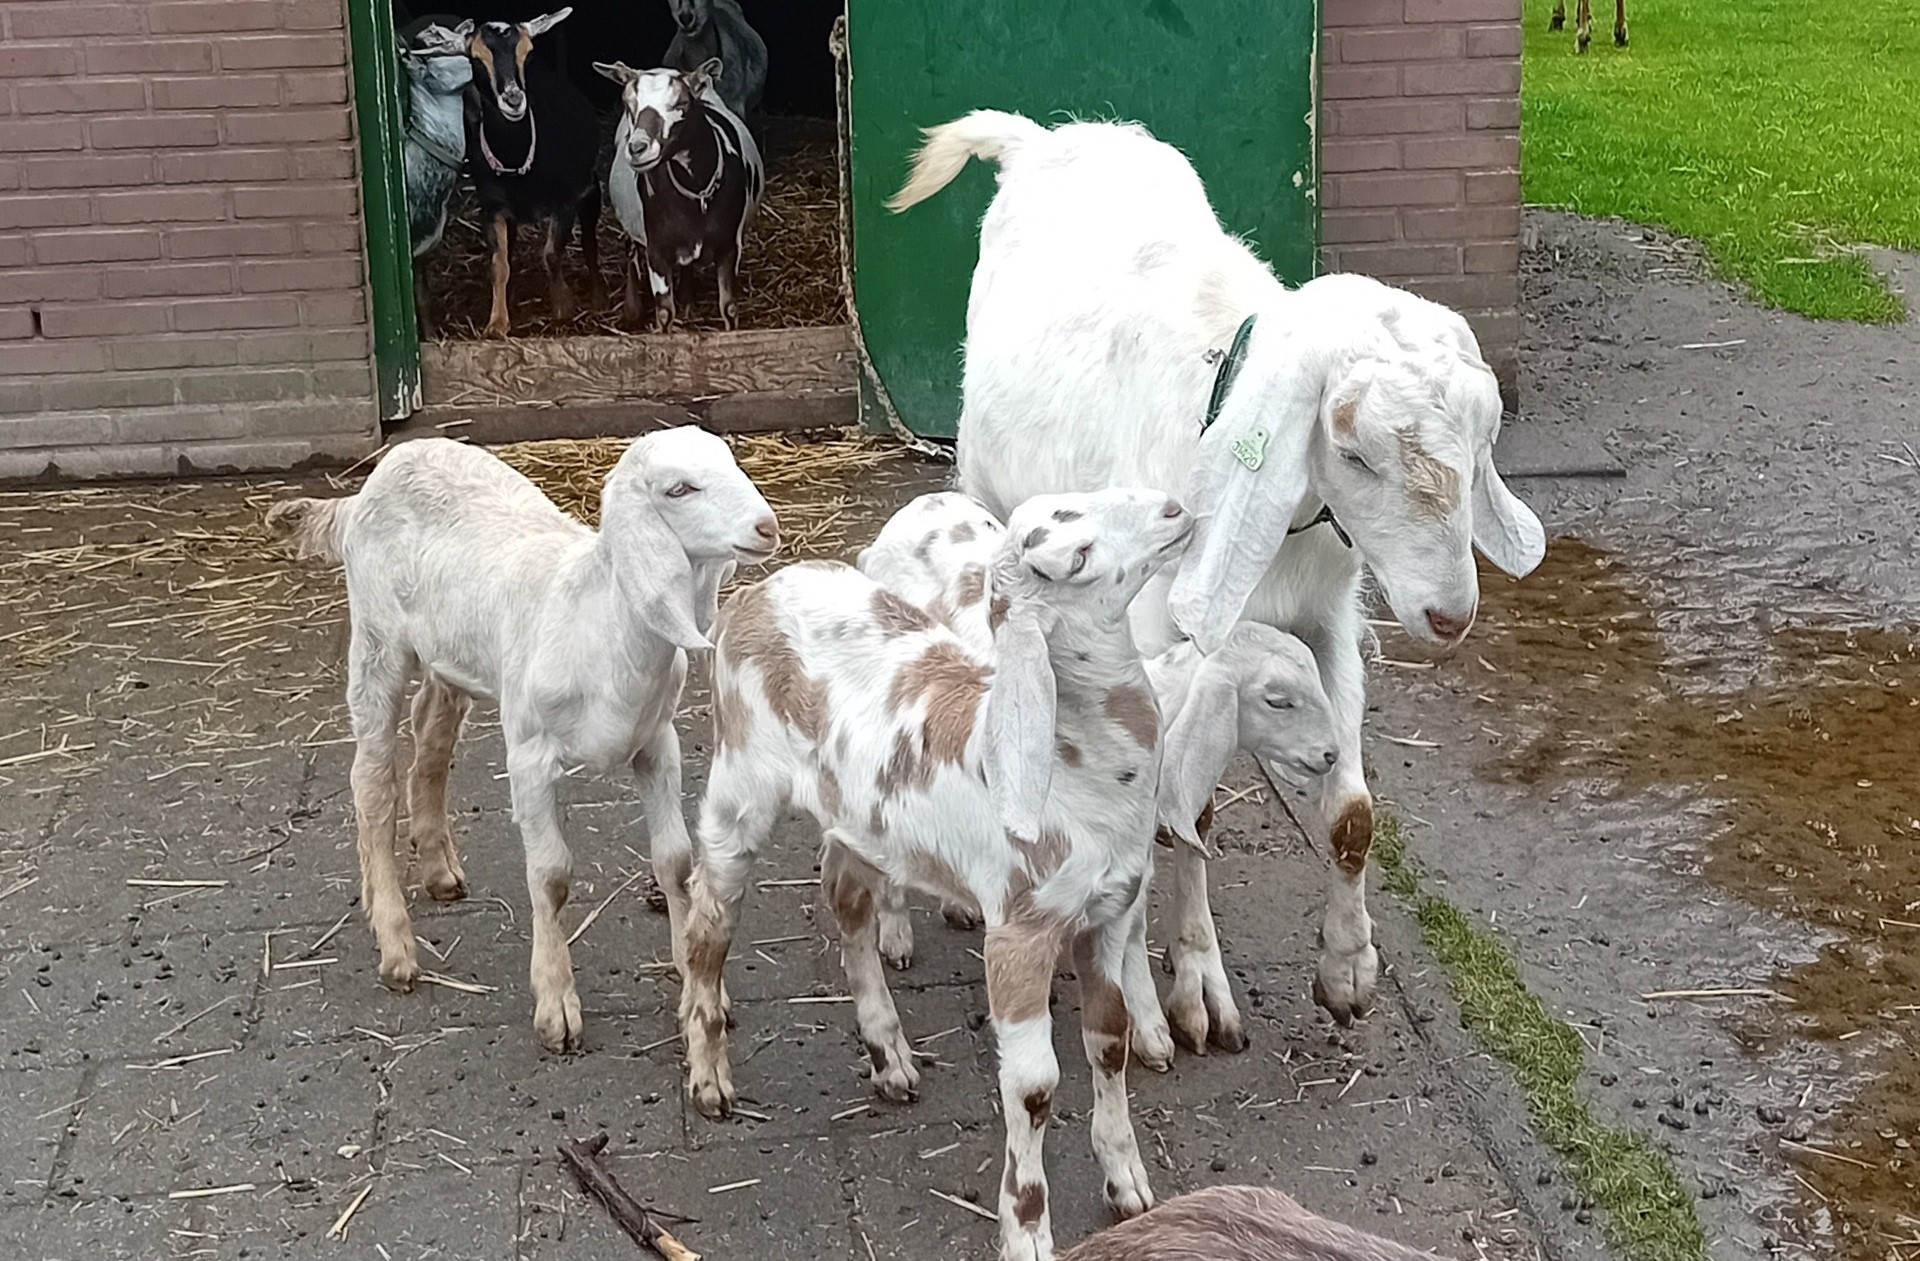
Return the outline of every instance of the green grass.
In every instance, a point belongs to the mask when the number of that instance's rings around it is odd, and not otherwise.
[[[1706,1261],[1706,1243],[1693,1200],[1668,1158],[1639,1133],[1610,1126],[1597,1119],[1577,1087],[1584,1067],[1584,1044],[1570,1026],[1550,1015],[1524,984],[1510,951],[1496,936],[1476,926],[1448,901],[1422,891],[1417,871],[1407,857],[1397,819],[1383,813],[1377,816],[1372,855],[1383,874],[1385,887],[1413,908],[1427,946],[1443,964],[1467,1025],[1513,1072],[1542,1140],[1562,1157],[1576,1185],[1601,1209],[1603,1233],[1626,1261]]]
[[[1565,32],[1547,31],[1548,4],[1527,4],[1523,90],[1523,179],[1526,201],[1660,225],[1703,242],[1718,273],[1744,283],[1764,303],[1818,317],[1884,322],[1902,319],[1905,308],[1854,248],[1869,243],[1920,251],[1920,20],[1910,5],[1831,3],[1817,0],[1629,0],[1630,48],[1612,46],[1612,6],[1594,0],[1594,41],[1588,55],[1575,55],[1571,15]]]

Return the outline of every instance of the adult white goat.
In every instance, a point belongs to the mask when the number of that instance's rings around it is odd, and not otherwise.
[[[1000,514],[1035,493],[1146,483],[1180,495],[1199,519],[1198,541],[1173,578],[1152,584],[1132,611],[1141,648],[1152,655],[1184,632],[1212,652],[1241,616],[1291,630],[1312,648],[1340,722],[1340,761],[1300,818],[1336,859],[1314,996],[1343,1024],[1369,1008],[1379,969],[1363,885],[1373,817],[1361,759],[1364,680],[1360,591],[1364,559],[1400,622],[1420,640],[1456,644],[1472,625],[1479,592],[1470,543],[1509,574],[1525,575],[1545,551],[1541,524],[1502,484],[1490,456],[1500,423],[1499,390],[1464,319],[1441,306],[1359,276],[1328,275],[1288,292],[1244,244],[1223,231],[1196,173],[1181,154],[1134,124],[1076,123],[1049,130],[1019,115],[983,110],[931,130],[893,207],[901,210],[939,191],[972,156],[999,164],[999,189],[985,216],[969,308],[959,451],[960,487]],[[1211,1040],[1238,1049],[1238,1015],[1220,1011]]]
[[[295,499],[273,506],[267,521],[292,535],[299,552],[344,564],[351,620],[348,700],[356,746],[352,775],[365,910],[380,946],[382,981],[405,992],[419,979],[416,946],[396,865],[396,734],[410,679],[423,677],[412,705],[415,756],[408,785],[410,829],[428,895],[443,902],[466,896],[446,807],[446,780],[461,724],[475,694],[499,699],[514,817],[522,833],[533,913],[532,982],[538,1038],[552,1051],[579,1049],[583,1020],[559,913],[570,894],[571,859],[554,790],[567,767],[583,764],[601,772],[630,766],[639,782],[656,880],[667,894],[676,930],[684,921],[691,847],[681,810],[680,750],[673,722],[691,651],[707,647],[719,589],[738,561],[765,561],[777,547],[776,518],[720,438],[687,426],[641,437],[623,454],[605,482],[598,532],[566,516],[530,481],[484,450],[440,438],[405,442],[386,455],[356,495],[329,500]]]
[[[1170,1067],[1175,1033],[1192,1049],[1204,1048],[1213,1012],[1229,1037],[1238,1033],[1208,902],[1198,820],[1211,820],[1211,796],[1233,753],[1241,750],[1285,776],[1289,788],[1300,796],[1337,762],[1333,713],[1311,653],[1298,638],[1263,624],[1242,621],[1219,651],[1203,658],[1187,640],[1144,662],[1168,734],[1162,744],[1159,839],[1172,847],[1174,934],[1167,951],[1175,979],[1164,1015],[1148,968],[1144,917],[1131,926],[1124,987],[1132,1020],[1134,1054],[1157,1071]],[[857,560],[861,571],[953,630],[973,651],[992,657],[989,611],[980,593],[1007,532],[983,505],[961,493],[945,492],[920,496],[895,513]],[[890,881],[880,899],[878,926],[880,953],[897,968],[909,966],[914,942],[901,888]],[[941,911],[956,928],[978,924],[977,908],[948,899]]]
[[[733,1103],[721,977],[754,853],[789,802],[813,814],[826,837],[821,880],[841,924],[843,960],[878,1092],[894,1100],[910,1097],[919,1079],[876,952],[874,898],[886,879],[971,901],[984,910],[986,991],[998,1047],[1008,1157],[999,1204],[1003,1256],[1013,1261],[1052,1257],[1042,1144],[1060,1071],[1052,1047],[1049,995],[1056,956],[1070,942],[1081,987],[1083,1046],[1094,1073],[1092,1136],[1110,1206],[1125,1216],[1153,1203],[1127,1110],[1128,1013],[1121,986],[1127,932],[1143,895],[1156,815],[1160,722],[1124,610],[1150,576],[1184,549],[1192,527],[1182,507],[1157,491],[1110,489],[1090,494],[1036,497],[1016,510],[981,597],[993,626],[994,655],[985,660],[925,614],[846,565],[796,565],[733,595],[719,618],[714,669],[715,761],[701,808],[681,1007],[692,1103],[707,1116],[725,1115]]]

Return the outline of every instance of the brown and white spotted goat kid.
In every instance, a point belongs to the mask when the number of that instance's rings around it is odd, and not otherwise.
[[[1247,1186],[1217,1186],[1178,1196],[1141,1216],[1099,1232],[1062,1254],[1061,1261],[1443,1261],[1437,1256],[1318,1216],[1276,1189]]]
[[[721,978],[751,862],[773,821],[790,803],[815,815],[826,839],[821,878],[841,924],[843,959],[877,1090],[891,1100],[911,1098],[919,1079],[876,952],[876,900],[888,879],[979,905],[986,922],[986,986],[997,1040],[1008,1151],[999,1209],[1003,1257],[1028,1261],[1053,1255],[1042,1147],[1059,1073],[1052,1047],[1048,992],[1057,955],[1070,945],[1082,988],[1083,1044],[1094,1074],[1093,1144],[1110,1206],[1125,1217],[1153,1202],[1128,1114],[1125,1083],[1129,1030],[1121,971],[1131,916],[1144,892],[1156,817],[1160,721],[1124,609],[1149,578],[1184,551],[1192,518],[1161,492],[1118,489],[1034,498],[1015,510],[986,584],[993,653],[972,649],[951,630],[846,565],[799,564],[735,595],[720,614],[715,655],[715,758],[699,822],[700,858],[692,881],[682,1011],[692,1102],[707,1116],[725,1115],[733,1103]]]
[[[743,121],[723,104],[715,85],[723,68],[716,58],[689,72],[661,69],[636,71],[620,63],[595,63],[595,70],[622,86],[622,105],[608,177],[609,195],[618,221],[640,251],[626,266],[624,313],[629,322],[639,321],[640,307],[636,284],[637,266],[644,265],[654,303],[652,325],[658,331],[670,327],[676,315],[674,291],[681,267],[710,263],[716,271],[719,310],[727,329],[737,325],[737,270],[746,234],[765,187],[764,167],[756,144]]]

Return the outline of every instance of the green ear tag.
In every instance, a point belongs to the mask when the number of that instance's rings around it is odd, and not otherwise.
[[[1259,471],[1264,461],[1264,454],[1268,436],[1265,430],[1256,429],[1252,431],[1248,437],[1236,440],[1232,446],[1232,452],[1236,459],[1251,471]]]

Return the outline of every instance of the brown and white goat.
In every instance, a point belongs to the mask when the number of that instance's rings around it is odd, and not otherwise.
[[[681,1014],[692,1103],[706,1116],[724,1116],[733,1106],[722,975],[753,858],[775,819],[791,804],[813,815],[826,838],[821,880],[840,922],[844,965],[877,1091],[895,1102],[912,1098],[919,1077],[877,954],[877,902],[889,880],[979,905],[987,925],[984,954],[988,1006],[998,1044],[1007,1158],[999,1203],[1002,1256],[1010,1261],[1043,1261],[1053,1255],[1042,1145],[1060,1072],[1053,1052],[1049,994],[1056,957],[1070,946],[1081,986],[1083,1047],[1094,1074],[1092,1135],[1109,1205],[1123,1217],[1145,1210],[1153,1198],[1129,1117],[1125,1081],[1130,1028],[1121,975],[1131,926],[1145,896],[1159,792],[1160,718],[1124,610],[1148,579],[1183,552],[1193,521],[1180,505],[1155,491],[1116,489],[1039,497],[1019,506],[978,599],[990,613],[993,653],[973,651],[952,631],[847,565],[798,564],[733,595],[718,620],[714,672],[715,756],[699,819],[699,857],[690,890]]]
[[[1212,1187],[1176,1197],[1135,1218],[1099,1232],[1062,1254],[1059,1261],[1441,1261],[1436,1255],[1387,1240],[1314,1214],[1280,1191],[1252,1186]]]
[[[1585,53],[1591,41],[1591,0],[1578,0],[1576,16],[1576,48],[1578,53]],[[1618,47],[1627,47],[1629,42],[1627,25],[1624,8],[1626,0],[1615,0],[1614,44]],[[1560,31],[1564,29],[1566,18],[1566,0],[1555,0],[1549,27],[1551,31]]]
[[[652,326],[658,332],[670,327],[676,315],[674,289],[681,267],[710,261],[716,272],[719,310],[726,328],[735,328],[737,270],[746,234],[765,187],[764,167],[757,146],[744,122],[723,104],[714,86],[723,68],[717,58],[688,73],[665,69],[636,71],[620,63],[595,63],[595,70],[622,86],[622,109],[608,175],[609,196],[619,223],[639,248],[639,257],[626,263],[623,314],[632,323],[640,319],[636,269],[644,264],[654,303]]]

